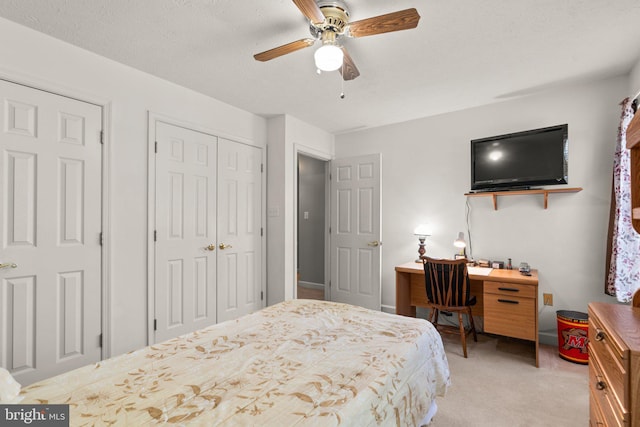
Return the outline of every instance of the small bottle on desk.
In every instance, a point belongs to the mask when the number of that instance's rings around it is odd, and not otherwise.
[[[506,268],[508,270],[512,270],[513,266],[512,268],[512,262],[511,258],[508,258],[508,262]]]

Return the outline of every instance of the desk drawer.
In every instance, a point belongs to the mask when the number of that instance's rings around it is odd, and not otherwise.
[[[484,293],[493,293],[508,296],[513,296],[531,298],[535,298],[537,293],[537,287],[535,286],[512,283],[489,281],[490,280],[484,281]]]
[[[510,295],[507,296],[499,294],[487,293],[485,287],[484,300],[484,329],[486,332],[528,340],[537,340],[536,313],[535,298],[526,298]]]

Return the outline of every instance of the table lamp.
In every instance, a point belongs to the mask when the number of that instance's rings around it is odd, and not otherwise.
[[[425,250],[425,238],[431,235],[431,229],[429,225],[425,224],[420,224],[414,231],[414,235],[418,236],[419,243],[419,247],[418,251],[419,255],[418,259],[415,260],[416,263],[422,263],[424,258]]]
[[[459,248],[459,252],[453,257],[456,259],[462,259],[466,258],[466,243],[464,238],[464,234],[463,232],[459,232],[457,237],[454,241],[454,246],[458,248]]]

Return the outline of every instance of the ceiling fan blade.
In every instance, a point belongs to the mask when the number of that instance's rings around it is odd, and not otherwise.
[[[345,47],[344,46],[340,48],[342,49],[344,55],[343,60],[343,66],[339,70],[342,75],[343,80],[347,81],[352,80],[359,76],[360,73]]]
[[[293,0],[293,2],[299,9],[312,23],[318,25],[325,21],[325,17],[321,10],[316,3],[315,0]]]
[[[353,37],[361,37],[409,29],[416,28],[421,17],[415,8],[404,10],[374,17],[358,21],[353,22],[349,24],[349,34]]]
[[[291,53],[296,51],[314,45],[315,39],[310,38],[306,38],[283,45],[260,53],[254,55],[254,59],[263,62]]]

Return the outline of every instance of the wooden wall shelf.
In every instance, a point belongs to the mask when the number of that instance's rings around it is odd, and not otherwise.
[[[552,193],[570,193],[582,191],[582,188],[578,187],[572,187],[570,188],[544,189],[521,190],[513,191],[477,192],[479,193],[465,193],[465,196],[472,197],[492,197],[494,210],[498,210],[497,201],[498,196],[506,196],[529,195],[542,194],[544,197],[544,209],[547,209],[548,205],[548,195]]]

